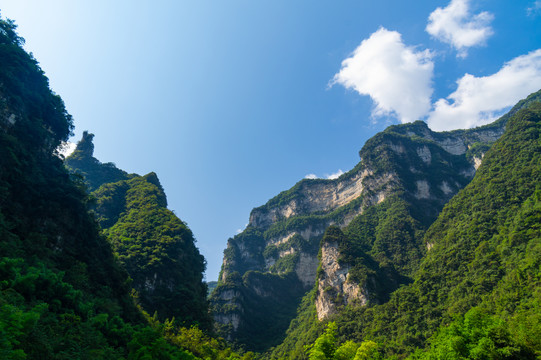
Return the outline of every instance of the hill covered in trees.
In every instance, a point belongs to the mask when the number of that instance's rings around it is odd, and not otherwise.
[[[394,359],[535,359],[541,356],[541,92],[534,93],[493,124],[474,129],[435,133],[422,122],[392,126],[368,140],[360,152],[361,162],[349,172],[334,180],[306,179],[252,211],[248,228],[228,241],[218,285],[211,295],[211,315],[207,300],[207,287],[202,278],[205,265],[189,227],[167,208],[167,198],[156,174],[134,175],[93,158],[93,135],[85,132],[74,153],[64,161],[58,150],[73,130],[73,121],[59,96],[50,91],[48,81],[35,59],[24,51],[12,21],[0,20],[0,359]],[[214,335],[213,329],[232,342],[237,349],[258,350],[240,354]]]
[[[102,163],[93,157],[93,135],[85,131],[74,152],[64,162],[73,173],[81,175],[88,186],[93,202],[92,207],[98,222],[122,266],[128,273],[132,280],[132,287],[137,291],[138,299],[143,308],[151,314],[156,312],[160,320],[175,318],[178,323],[188,326],[194,324],[206,329],[211,328],[207,302],[207,287],[202,278],[205,268],[205,260],[196,247],[192,232],[173,212],[167,209],[167,198],[156,174],[152,173],[142,176],[127,173],[119,169],[112,163]]]
[[[383,303],[367,304],[353,303],[343,307],[333,316],[327,319],[332,324],[316,340],[315,335],[322,332],[324,325],[314,320],[316,311],[314,301],[306,301],[303,311],[290,327],[286,341],[274,351],[274,356],[302,357],[329,359],[347,348],[350,355],[339,358],[352,359],[363,345],[371,344],[378,349],[379,357],[404,357],[434,359],[485,358],[490,359],[513,358],[535,358],[541,354],[540,288],[541,238],[539,231],[539,190],[541,163],[541,103],[534,103],[510,117],[504,134],[486,153],[474,179],[447,204],[437,219],[424,234],[422,242],[428,250],[412,278],[412,283],[398,289]],[[321,243],[337,242],[343,254],[347,254],[349,248],[362,245],[357,234],[362,227],[353,222],[343,230],[329,227]],[[313,341],[311,349],[307,355],[304,346]],[[367,263],[361,258],[355,258],[355,262]],[[316,289],[322,284],[320,276]],[[328,345],[330,350],[321,350]]]
[[[187,275],[200,279],[185,288],[172,286],[171,292],[164,295],[157,284],[155,292],[142,294],[155,297],[153,301],[160,303],[156,298],[169,296],[169,301],[182,304],[169,311],[180,314],[176,320],[159,321],[158,317],[167,317],[170,313],[162,313],[160,306],[156,305],[157,317],[150,317],[140,306],[145,300],[132,294],[134,284],[128,274],[130,258],[121,258],[123,250],[105,237],[89,206],[95,207],[95,200],[86,193],[87,186],[80,177],[69,173],[57,149],[68,137],[73,127],[73,122],[60,97],[50,91],[48,81],[36,60],[22,49],[23,40],[17,35],[13,21],[0,20],[0,359],[241,359],[224,342],[214,339],[197,327],[187,328],[180,325],[198,323],[203,327],[208,325],[206,310],[206,288],[200,281],[205,263],[194,246],[191,233],[184,223],[165,211],[163,191],[154,175],[130,178],[126,209],[118,218],[116,230],[124,237],[123,231],[139,224],[138,220],[156,217],[167,221],[154,231],[170,234],[170,240],[156,246],[158,262],[146,254],[147,246],[131,253],[135,259],[150,262],[146,271],[153,271],[178,254],[181,243],[192,251],[184,253],[182,260],[195,267]],[[107,180],[124,178],[126,174],[111,167],[113,174]],[[143,199],[145,207],[136,211],[133,203]],[[203,301],[192,299],[200,291]],[[135,242],[137,232],[127,232]],[[113,226],[109,236],[116,234]]]

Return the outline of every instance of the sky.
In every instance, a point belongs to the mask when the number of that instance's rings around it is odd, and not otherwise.
[[[33,54],[48,77],[52,89],[62,97],[76,125],[72,142],[78,141],[85,129],[95,134],[95,155],[101,162],[113,162],[121,169],[142,175],[156,171],[167,194],[169,207],[190,227],[207,262],[206,280],[217,280],[227,240],[246,227],[251,209],[259,206],[304,178],[333,178],[353,168],[359,160],[358,153],[366,140],[389,125],[424,119],[434,131],[473,127],[491,122],[519,100],[541,88],[541,0],[383,0],[377,1],[239,0],[219,1],[197,0],[104,0],[84,1],[62,0],[0,0],[0,15],[14,20],[22,37],[26,40],[25,49]]]

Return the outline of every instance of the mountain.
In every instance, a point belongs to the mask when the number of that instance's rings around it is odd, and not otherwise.
[[[354,341],[358,346],[368,340],[378,343],[381,351],[387,356],[439,359],[444,353],[447,358],[475,358],[473,351],[478,351],[488,358],[534,358],[541,353],[541,320],[538,315],[541,308],[539,268],[541,264],[539,222],[539,191],[541,163],[541,91],[522,102],[504,119],[507,123],[505,133],[486,153],[471,183],[452,198],[421,238],[421,242],[427,250],[412,278],[412,282],[391,293],[388,300],[380,304],[360,301],[349,301],[328,318],[336,325],[336,346]],[[370,276],[377,278],[379,270],[371,265],[371,259],[365,256],[347,259],[348,249],[362,246],[366,227],[361,221],[354,221],[343,229],[329,228],[322,241],[322,255],[333,243],[338,248],[336,260],[320,261],[323,270],[313,291],[304,300],[298,316],[291,324],[286,340],[272,352],[272,358],[306,358],[305,346],[322,340],[316,338],[323,330],[325,323],[317,320],[320,310],[318,303],[325,292],[326,281],[333,278],[332,265],[345,269],[341,275],[350,279],[355,276],[358,265],[365,270],[361,279],[350,283],[349,287],[370,295]],[[343,289],[333,289],[338,298],[347,297],[348,292]]]
[[[127,271],[132,280],[131,286],[137,291],[139,301],[143,308],[151,314],[156,312],[159,320],[174,319],[179,323],[185,325],[198,324],[201,328],[209,329],[211,320],[208,315],[207,288],[203,280],[205,261],[196,246],[194,237],[187,225],[168,209],[166,196],[156,174],[152,173],[142,176],[127,173],[119,169],[112,163],[102,163],[93,156],[93,135],[85,131],[75,150],[64,162],[71,171],[82,176],[95,202],[93,209],[99,224],[117,256],[120,263]]]
[[[249,224],[243,232],[228,240],[218,286],[210,300],[218,331],[225,337],[259,351],[281,343],[291,322],[297,315],[303,295],[315,302],[317,318],[322,321],[350,303],[368,306],[386,303],[396,288],[412,282],[422,260],[431,246],[423,241],[424,234],[436,219],[447,202],[471,181],[487,150],[504,133],[506,124],[510,117],[526,105],[539,99],[539,93],[519,103],[506,115],[494,123],[479,128],[439,133],[432,131],[422,122],[392,126],[368,140],[360,152],[361,161],[354,169],[335,180],[305,179],[251,212]]]
[[[113,357],[122,353],[130,340],[128,336],[135,326],[145,321],[131,299],[127,273],[117,264],[109,245],[87,208],[87,196],[81,183],[70,176],[56,150],[61,143],[67,139],[73,127],[72,119],[65,109],[63,101],[49,89],[48,81],[36,61],[22,49],[22,39],[17,36],[13,22],[0,19],[0,273],[0,357],[6,359],[40,358],[51,359],[62,353],[67,358],[78,358],[91,354]],[[110,335],[115,328],[126,333],[123,340]]]
[[[435,133],[422,122],[392,126],[370,139],[360,151],[361,160],[354,169],[335,180],[304,180],[252,211],[247,229],[228,241],[219,281],[210,298],[217,330],[240,347],[263,352],[236,354],[224,341],[211,337],[206,285],[202,280],[204,260],[187,225],[167,209],[167,198],[156,174],[128,174],[111,163],[103,164],[93,157],[93,135],[85,132],[74,154],[64,161],[58,150],[73,128],[73,122],[60,97],[52,92],[36,60],[24,51],[12,21],[0,19],[0,359],[296,359],[539,359],[541,350],[541,91],[531,95],[493,124],[474,129]]]
[[[193,244],[193,237],[187,226],[167,210],[165,196],[155,173],[145,176],[129,175],[109,164],[102,167],[97,160],[89,158],[92,152],[91,137],[88,133],[78,150],[79,160],[91,160],[85,170],[86,175],[98,170],[92,186],[102,181],[117,181],[101,191],[126,202],[121,206],[111,206],[111,199],[100,197],[97,204],[104,210],[99,222],[110,225],[107,240],[90,207],[96,208],[96,199],[89,196],[82,178],[67,171],[59,147],[68,137],[74,126],[61,98],[50,90],[47,79],[34,58],[22,49],[23,40],[17,35],[13,21],[0,19],[0,358],[8,360],[33,359],[154,359],[177,360],[216,359],[241,359],[223,341],[213,338],[198,327],[180,327],[184,325],[197,324],[208,327],[206,288],[201,281],[204,261]],[[139,277],[169,265],[174,272],[162,277],[152,277],[148,288],[142,289],[138,301],[132,289]],[[125,270],[134,261],[142,261],[143,265],[132,281]],[[158,316],[169,316],[169,311],[180,314],[177,320],[159,321]],[[149,231],[153,237],[134,237],[138,229]],[[150,317],[137,302],[158,313]],[[124,247],[126,238],[132,240],[134,249]],[[241,358],[252,359],[252,354],[246,353]],[[182,271],[182,281],[174,271]],[[178,260],[186,263],[181,266],[174,264]],[[115,253],[109,239],[114,239]],[[147,305],[145,295],[152,300]]]

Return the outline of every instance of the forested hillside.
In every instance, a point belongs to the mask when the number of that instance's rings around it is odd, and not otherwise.
[[[249,224],[243,232],[228,240],[218,286],[210,300],[218,332],[228,339],[245,344],[249,349],[264,351],[285,341],[290,343],[291,337],[285,338],[287,329],[295,318],[303,296],[314,296],[317,318],[322,320],[334,314],[343,306],[357,302],[370,306],[387,302],[391,293],[401,286],[415,281],[413,277],[428,249],[423,239],[425,233],[438,216],[446,203],[471,181],[486,152],[503,133],[510,117],[525,106],[539,100],[540,94],[536,93],[521,101],[494,123],[473,129],[434,133],[423,121],[391,126],[366,141],[359,154],[361,159],[354,169],[334,180],[318,179],[303,179],[290,189],[281,193],[262,206],[252,210]],[[311,291],[317,279],[319,285],[315,295]]]
[[[240,359],[223,342],[212,338],[197,328],[182,328],[172,321],[160,322],[141,310],[131,293],[132,283],[88,207],[93,202],[86,192],[86,186],[79,177],[68,173],[57,150],[62,141],[66,141],[73,127],[73,122],[60,97],[50,91],[48,81],[36,60],[22,49],[23,40],[15,33],[15,25],[10,20],[0,20],[0,359]],[[177,233],[185,234],[188,243],[192,234],[176,217],[171,226]],[[203,261],[198,252],[192,262],[200,265],[193,270],[201,274]],[[201,311],[192,313],[193,318],[186,318],[187,322],[200,321]],[[204,309],[207,305],[204,301],[196,305]],[[193,252],[185,254],[188,263]],[[205,297],[205,287],[199,290]],[[158,180],[148,176],[150,182]],[[154,209],[151,201],[148,208]]]
[[[371,346],[378,350],[371,355],[435,359],[482,358],[492,359],[511,358],[534,358],[541,355],[540,281],[541,251],[540,221],[541,131],[541,103],[536,103],[539,93],[530,98],[530,106],[518,112],[510,118],[503,136],[487,151],[473,181],[454,197],[427,231],[422,240],[427,252],[413,278],[414,282],[395,291],[385,303],[370,305],[354,303],[342,308],[336,315],[331,317],[332,324],[316,341],[315,336],[323,331],[324,324],[317,321],[313,295],[306,300],[298,318],[292,322],[286,341],[272,355],[296,358],[332,359],[335,353],[350,352],[339,358],[354,359],[357,349],[361,353]],[[343,230],[328,228],[322,243],[337,242],[344,259],[353,263],[350,273],[357,277],[360,268],[363,277],[379,276],[379,269],[371,267],[371,260],[364,255],[347,259],[353,247],[362,248],[365,236],[359,236],[359,231],[366,231],[361,221],[366,215],[362,215]],[[313,341],[312,349],[307,352],[304,346]]]
[[[131,285],[137,292],[139,301],[143,308],[151,314],[157,313],[159,320],[175,318],[177,323],[187,326],[194,324],[206,329],[211,328],[207,302],[207,288],[202,279],[205,268],[205,261],[195,245],[195,240],[191,231],[173,212],[167,209],[167,198],[156,174],[150,173],[144,176],[124,172],[111,163],[100,163],[93,155],[94,146],[92,141],[94,135],[85,131],[75,150],[65,161],[71,171],[82,176],[89,188],[94,202],[91,206],[95,213],[97,220],[120,262],[133,281]]]
[[[541,90],[527,97],[494,123],[477,128],[437,133],[420,121],[390,127],[368,140],[361,149],[359,165],[336,179],[305,179],[252,211],[247,229],[228,240],[221,275],[211,295],[203,278],[205,263],[189,227],[167,208],[167,197],[155,172],[143,176],[128,173],[94,157],[93,135],[85,131],[73,154],[64,159],[59,150],[73,130],[73,121],[60,97],[50,90],[48,80],[32,55],[25,52],[13,21],[0,19],[0,359],[316,359],[320,360],[411,359],[541,359]]]

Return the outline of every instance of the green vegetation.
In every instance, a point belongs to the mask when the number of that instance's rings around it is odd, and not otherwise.
[[[205,267],[205,260],[196,247],[193,235],[189,228],[169,210],[165,208],[165,196],[154,173],[142,177],[138,177],[113,184],[119,189],[127,188],[123,201],[125,208],[114,225],[104,231],[120,262],[133,280],[132,286],[138,292],[140,304],[150,313],[157,312],[159,319],[174,318],[182,324],[189,325],[196,323],[206,329],[210,329],[210,321],[206,299],[207,289],[202,277]],[[98,196],[101,186],[93,195]]]
[[[237,353],[222,339],[213,338],[207,302],[207,287],[202,278],[205,264],[189,228],[168,209],[166,196],[156,174],[128,174],[110,163],[103,164],[93,157],[92,134],[85,133],[74,154],[66,160],[69,169],[79,174],[70,174],[57,152],[74,127],[61,99],[50,91],[48,81],[34,59],[22,50],[13,22],[0,19],[0,358],[7,359],[283,359],[532,359],[541,358],[541,108],[541,92],[531,95],[498,121],[480,129],[434,134],[422,122],[392,127],[370,139],[360,152],[363,162],[341,180],[367,169],[362,197],[331,211],[310,212],[301,206],[299,215],[259,227],[251,226],[229,241],[223,275],[211,299],[214,313],[243,319],[217,330],[234,335],[235,347],[267,352],[261,355],[250,352]],[[367,306],[344,304],[337,294],[338,313],[322,322],[317,320],[315,301],[317,288],[308,289],[295,274],[303,254],[315,255],[323,243],[338,244],[340,266],[348,267],[351,280],[366,287],[371,296]],[[302,199],[305,188],[324,180],[305,180],[270,201],[261,211]],[[437,144],[452,138],[467,149],[463,155],[452,155]],[[484,155],[483,162],[472,181],[471,158]],[[315,235],[307,240],[298,233],[309,228]],[[359,213],[346,227],[339,228],[352,213]],[[493,144],[482,137],[496,138],[506,127],[504,135]],[[431,191],[420,195],[420,182]],[[376,183],[383,176],[389,176],[389,183]]]
[[[242,275],[249,271],[277,274],[295,273],[302,254],[316,257],[325,228],[334,225],[342,226],[357,215],[343,230],[339,243],[340,263],[349,268],[350,279],[365,287],[371,295],[370,300],[372,305],[388,302],[391,293],[401,286],[411,283],[427,250],[427,244],[423,239],[426,231],[436,219],[444,206],[456,193],[470,182],[474,174],[473,157],[480,158],[503,132],[509,117],[505,116],[496,123],[477,129],[438,133],[433,132],[422,122],[392,126],[368,140],[360,152],[361,162],[352,170],[337,180],[302,180],[289,190],[281,193],[263,206],[252,210],[251,225],[242,233],[229,240],[224,256],[225,261],[221,275],[236,273]],[[361,172],[365,174],[362,195],[348,203],[333,209],[314,211],[310,205],[310,197],[318,193],[314,189],[325,184],[329,186],[356,176]],[[241,323],[247,319],[244,299],[240,297],[234,301]],[[297,341],[292,341],[289,345],[267,342],[267,347],[277,346],[279,353],[285,353]],[[279,214],[288,207],[296,210],[294,215],[282,218]],[[521,102],[512,111],[535,100],[537,96],[531,96],[528,101]],[[237,334],[227,330],[220,334],[237,339]],[[252,337],[246,345],[250,348],[253,341],[264,343],[268,338],[256,340]],[[273,320],[269,315],[261,324],[265,327]],[[308,231],[312,234],[307,240],[299,235]],[[342,302],[340,294],[336,294],[337,305]],[[240,281],[236,286],[241,289],[243,285]],[[213,307],[219,315],[220,307]],[[282,290],[290,285],[283,283]],[[221,292],[219,285],[216,295]]]
[[[367,209],[342,230],[335,228],[332,237],[339,245],[341,264],[350,264],[350,275],[361,283],[392,285],[383,291],[373,288],[369,292],[378,295],[380,303],[372,302],[367,306],[349,305],[342,308],[339,314],[331,318],[337,325],[335,348],[349,340],[359,344],[368,339],[378,344],[380,351],[385,357],[402,358],[410,354],[414,358],[454,358],[441,355],[451,344],[465,344],[456,358],[530,358],[541,355],[541,290],[540,283],[541,256],[540,209],[541,191],[538,187],[541,179],[541,109],[539,92],[520,102],[529,109],[515,109],[513,118],[506,115],[507,131],[488,151],[472,138],[472,153],[481,147],[486,156],[473,181],[451,200],[428,230],[423,230],[423,217],[414,211],[411,204],[398,198],[389,197],[383,202]],[[272,358],[306,359],[309,355],[299,350],[304,346],[315,343],[317,336],[324,332],[316,318],[313,295],[311,300],[305,299],[289,329],[285,341],[270,352]],[[486,319],[476,323],[481,329],[463,331],[461,340],[456,330],[472,319]]]
[[[174,318],[177,323],[187,326],[195,324],[207,330],[211,329],[211,321],[208,312],[206,284],[201,280],[205,269],[205,261],[195,246],[195,240],[191,231],[173,212],[167,209],[167,198],[156,174],[152,173],[142,176],[127,173],[118,169],[111,163],[103,164],[93,157],[93,134],[85,132],[75,151],[66,160],[70,170],[81,175],[91,189],[97,188],[91,193],[95,215],[117,258],[132,280],[131,285],[136,291],[139,304],[149,313],[156,314],[161,321]]]
[[[306,354],[306,345],[314,342],[318,336],[324,329],[324,324],[317,320],[316,308],[314,303],[315,297],[315,287],[304,296],[297,310],[297,315],[291,322],[289,327],[286,332],[286,336],[283,342],[278,346],[269,349],[266,355],[272,359],[304,359]]]
[[[227,294],[234,294],[232,300],[229,295],[224,299],[215,291],[211,298],[212,310],[214,314],[222,314],[226,316],[237,315],[242,312],[244,320],[239,325],[235,332],[235,345],[254,351],[262,351],[267,349],[270,344],[279,344],[285,338],[285,332],[296,313],[297,308],[304,292],[304,287],[293,272],[279,275],[257,271],[248,271],[242,277],[238,272],[234,272],[229,275],[226,282],[220,285],[221,292]],[[219,334],[226,334],[232,332],[231,325],[216,325]],[[277,292],[281,296],[274,296]]]
[[[131,284],[127,274],[116,258],[93,215],[87,210],[91,201],[80,178],[69,174],[56,150],[62,141],[66,140],[72,128],[72,120],[59,97],[50,91],[47,79],[35,60],[20,48],[23,40],[17,36],[13,22],[0,19],[0,300],[0,359],[201,359],[251,359],[251,354],[239,355],[233,352],[221,341],[213,339],[196,328],[186,329],[178,327],[178,322],[171,321],[159,322],[156,317],[149,317],[136,303],[131,295]],[[171,220],[181,233],[189,232],[186,227]],[[198,263],[203,260],[198,256],[194,261]]]
[[[476,306],[488,312],[497,319],[508,322],[513,330],[509,341],[530,353],[540,353],[539,338],[540,333],[539,312],[541,248],[539,226],[540,193],[537,189],[541,179],[541,105],[532,105],[529,109],[519,111],[509,120],[507,132],[486,154],[474,180],[447,205],[438,219],[425,234],[424,242],[432,246],[414,277],[414,283],[395,292],[387,303],[367,308],[348,307],[336,320],[341,337],[355,340],[369,338],[384,344],[386,355],[410,353],[425,346],[425,340],[434,335],[440,327]]]
[[[417,350],[409,359],[429,360],[436,359],[536,359],[535,354],[528,347],[513,339],[504,320],[486,313],[476,308],[472,308],[464,316],[460,316],[449,325],[441,328],[433,337],[428,340],[427,350]]]
[[[133,176],[119,169],[112,163],[102,163],[93,157],[94,147],[93,141],[94,135],[84,131],[82,138],[78,143],[75,151],[64,161],[70,171],[81,175],[90,192],[94,191],[102,185],[108,183],[114,183],[118,181],[127,179]]]
[[[359,344],[349,340],[340,344],[336,338],[337,330],[337,326],[335,322],[330,322],[323,334],[318,337],[313,344],[306,346],[306,351],[309,360],[377,360],[383,358],[378,349],[378,344],[370,340],[366,340]]]

